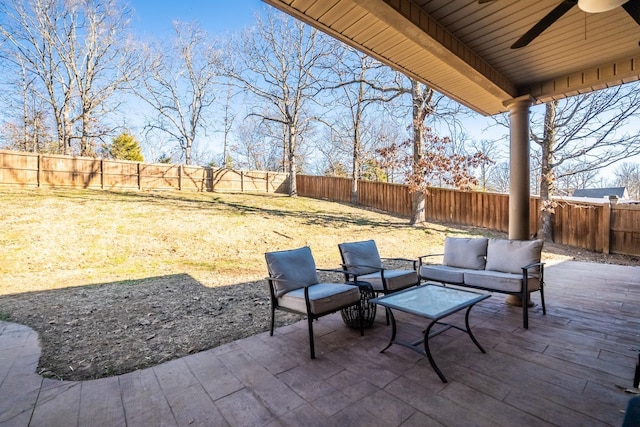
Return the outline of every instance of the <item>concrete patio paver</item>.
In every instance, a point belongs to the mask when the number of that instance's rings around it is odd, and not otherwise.
[[[316,329],[317,360],[309,360],[306,321],[278,329],[274,337],[264,333],[135,372],[97,380],[79,382],[44,379],[36,373],[40,350],[37,334],[28,327],[0,321],[0,426],[329,426],[522,425],[592,426],[621,425],[629,395],[623,389],[631,386],[640,338],[640,268],[567,262],[547,267],[547,315],[543,317],[539,305],[530,310],[530,330],[520,328],[520,309],[505,305],[499,295],[478,304],[472,311],[471,324],[475,335],[488,351],[482,355],[465,334],[452,329],[434,339],[431,351],[450,382],[442,384],[425,358],[402,347],[393,345],[384,354],[378,352],[386,345],[390,332],[381,309],[373,328],[360,337],[358,331],[346,328],[338,314],[321,318]],[[418,317],[399,314],[397,318],[403,333],[418,335],[425,325]],[[463,317],[453,315],[452,320],[465,322]]]

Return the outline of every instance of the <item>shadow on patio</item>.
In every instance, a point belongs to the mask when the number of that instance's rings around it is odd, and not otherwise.
[[[264,333],[149,368],[114,377],[81,382],[48,380],[34,374],[40,352],[36,333],[20,325],[0,322],[0,425],[129,425],[365,425],[369,426],[416,425],[621,425],[629,395],[623,389],[631,386],[639,343],[637,309],[640,304],[640,268],[569,261],[546,266],[547,315],[543,317],[539,305],[531,309],[529,330],[521,329],[521,310],[504,304],[504,295],[496,294],[475,306],[471,313],[471,328],[488,353],[481,354],[465,333],[452,329],[430,341],[434,358],[450,382],[443,385],[425,358],[398,345],[381,354],[391,331],[384,324],[384,310],[379,310],[375,325],[360,338],[358,331],[345,328],[339,314],[321,318],[315,325],[317,360],[308,358],[308,339],[305,321],[277,329],[274,338]],[[417,335],[425,325],[415,317],[397,314],[400,330]],[[464,314],[459,312],[449,319],[464,323]]]

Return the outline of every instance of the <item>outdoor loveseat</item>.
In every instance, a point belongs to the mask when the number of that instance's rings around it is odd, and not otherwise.
[[[542,240],[525,241],[488,238],[460,238],[446,237],[443,254],[426,255],[419,257],[419,273],[420,279],[519,296],[522,302],[523,318],[523,328],[528,329],[528,309],[529,293],[536,291],[540,291],[543,314],[546,314],[544,295],[544,265],[541,261]],[[442,264],[428,264],[424,261],[431,256],[443,256]]]

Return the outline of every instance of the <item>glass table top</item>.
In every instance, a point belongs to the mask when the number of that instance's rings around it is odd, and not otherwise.
[[[428,318],[433,319],[440,319],[471,305],[490,297],[490,295],[448,287],[437,285],[428,284],[415,287],[370,300],[372,302],[387,307],[396,309]]]

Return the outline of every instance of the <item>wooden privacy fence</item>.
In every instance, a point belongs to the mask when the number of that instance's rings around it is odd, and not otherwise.
[[[555,220],[553,226],[554,242],[599,252],[640,256],[640,204],[627,204],[591,203],[559,200],[555,212]],[[431,188],[426,198],[425,215],[427,220],[481,227],[508,233],[509,198],[507,194],[480,192],[468,192],[449,189]],[[408,187],[404,185],[358,181],[358,204],[407,217],[411,216],[411,200]],[[297,181],[298,195],[341,202],[351,202],[351,180],[344,178],[320,177],[299,175]],[[532,235],[536,233],[540,210],[540,202],[538,197],[531,197],[530,202],[530,231]]]
[[[0,150],[0,185],[44,187],[93,188],[114,190],[121,189],[218,191],[288,193],[288,174],[259,171],[242,171],[194,166],[143,163],[113,160],[38,154]],[[599,252],[640,255],[640,205],[559,201],[553,226],[555,242]],[[448,189],[432,188],[426,200],[426,218],[430,220],[485,228],[504,232],[508,232],[508,195],[482,192],[466,192]],[[358,181],[358,204],[405,217],[411,216],[411,196],[406,185]],[[298,174],[296,182],[298,194],[302,196],[347,203],[351,202],[351,179]],[[532,196],[530,204],[530,234],[536,233],[540,209],[539,199]]]
[[[65,188],[95,188],[113,190],[121,189],[160,190],[228,191],[269,192],[288,192],[287,174],[282,173],[258,171],[242,171],[195,166],[167,164],[153,164],[127,161],[40,154],[0,150],[0,184],[16,186],[24,186]]]

